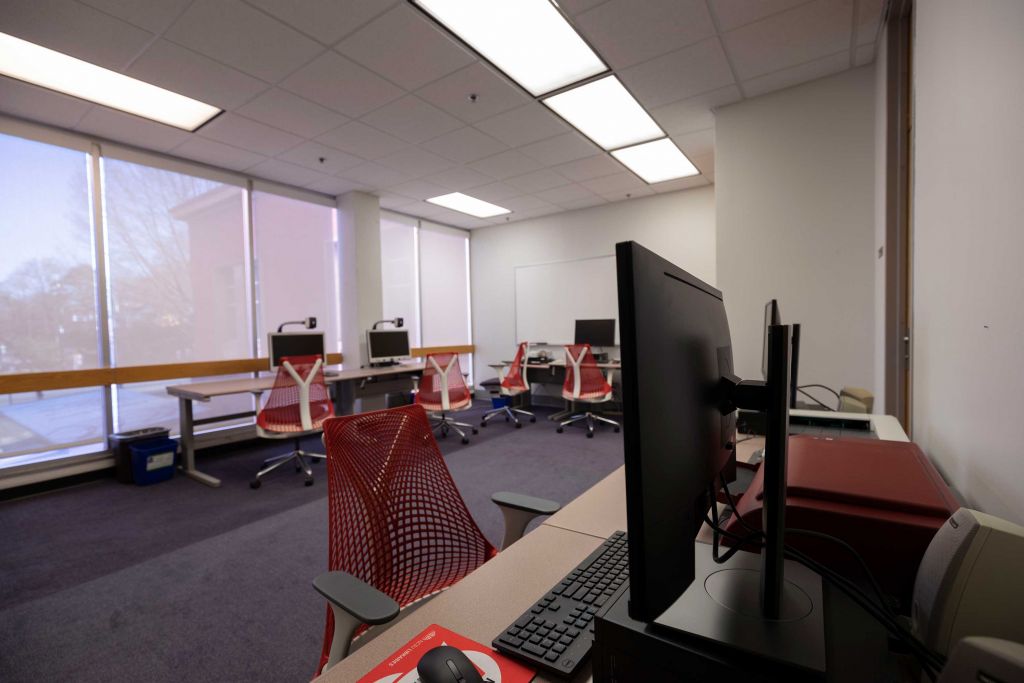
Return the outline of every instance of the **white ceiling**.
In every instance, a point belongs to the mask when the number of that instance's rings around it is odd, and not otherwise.
[[[506,220],[479,220],[422,201],[427,197],[459,190],[512,209],[514,220],[707,184],[714,179],[713,108],[872,62],[884,0],[559,0],[574,24],[703,174],[649,186],[451,38],[403,0],[2,0],[0,30],[219,106],[228,111],[193,135],[0,76],[0,111],[327,194],[359,189],[379,194],[382,206],[469,229]]]

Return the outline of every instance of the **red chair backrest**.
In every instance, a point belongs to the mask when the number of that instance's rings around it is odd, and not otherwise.
[[[266,431],[281,432],[299,432],[304,431],[301,419],[300,389],[284,366],[285,361],[289,362],[301,379],[306,380],[320,356],[310,355],[308,356],[289,356],[281,358],[274,384],[267,401],[257,415],[257,424]],[[317,429],[325,419],[333,415],[333,406],[324,379],[322,365],[319,365],[310,386],[309,399],[312,428]]]
[[[434,438],[423,406],[411,405],[392,409],[329,419],[324,423],[324,440],[327,456],[329,520],[329,570],[345,571],[392,597],[402,607],[450,586],[497,554],[473,519],[450,474]],[[333,615],[329,609],[321,667],[326,663],[334,629]]]
[[[569,345],[564,347],[566,351],[566,366],[565,379],[563,387],[563,397],[570,399],[594,399],[606,397],[611,393],[612,389],[604,374],[597,365],[589,344]],[[577,363],[579,367],[579,380],[577,388]]]
[[[512,363],[507,373],[501,382],[501,386],[507,389],[523,391],[529,389],[529,385],[526,379],[526,373],[525,369],[527,350],[530,343],[522,341],[519,345]]]
[[[458,354],[450,353],[427,354],[425,361],[425,367],[414,402],[422,405],[429,410],[439,410],[458,409],[469,405],[472,399],[469,389],[462,374]],[[447,405],[445,404],[444,389],[444,377],[447,377]]]

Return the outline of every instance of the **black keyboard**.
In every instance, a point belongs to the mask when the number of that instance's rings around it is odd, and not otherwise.
[[[618,531],[611,536],[543,597],[492,642],[492,646],[501,652],[524,660],[534,667],[570,677],[588,656],[594,640],[594,616],[610,597],[624,585],[628,585],[628,550],[626,532]]]

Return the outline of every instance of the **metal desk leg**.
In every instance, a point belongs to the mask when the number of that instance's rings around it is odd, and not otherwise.
[[[355,382],[352,380],[344,380],[335,383],[336,394],[335,395],[335,415],[350,415],[354,413],[355,393]]]
[[[192,400],[179,396],[180,435],[183,463],[180,467],[183,474],[208,486],[219,487],[221,483],[219,479],[195,470],[194,432]]]

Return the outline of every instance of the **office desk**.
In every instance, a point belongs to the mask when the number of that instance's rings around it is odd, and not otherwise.
[[[261,377],[218,381],[209,381],[178,384],[166,387],[167,393],[178,398],[179,407],[180,440],[182,452],[181,472],[187,476],[211,487],[219,487],[220,480],[197,470],[195,465],[194,426],[236,418],[254,416],[254,411],[200,419],[193,419],[193,401],[207,402],[217,396],[251,393],[258,395],[272,388],[276,379],[270,375]],[[325,384],[335,385],[335,412],[340,415],[352,413],[355,399],[359,390],[369,382],[382,382],[421,373],[424,367],[422,361],[388,367],[348,369],[329,374],[325,371]]]
[[[317,680],[326,683],[350,683],[366,673],[430,624],[436,623],[488,646],[495,637],[614,532],[626,529],[626,512],[624,467],[620,467],[511,546],[448,590],[437,596],[361,647]],[[873,429],[883,438],[906,441],[907,437],[895,419],[888,416],[861,416],[871,420]],[[737,459],[747,461],[763,444],[763,439],[758,437],[737,443]],[[848,605],[843,605],[843,617],[872,627],[866,615],[850,614]],[[592,680],[589,661],[571,681],[581,683]],[[534,682],[563,683],[566,679],[541,673],[534,678]],[[706,526],[698,540],[710,543],[710,533]]]

